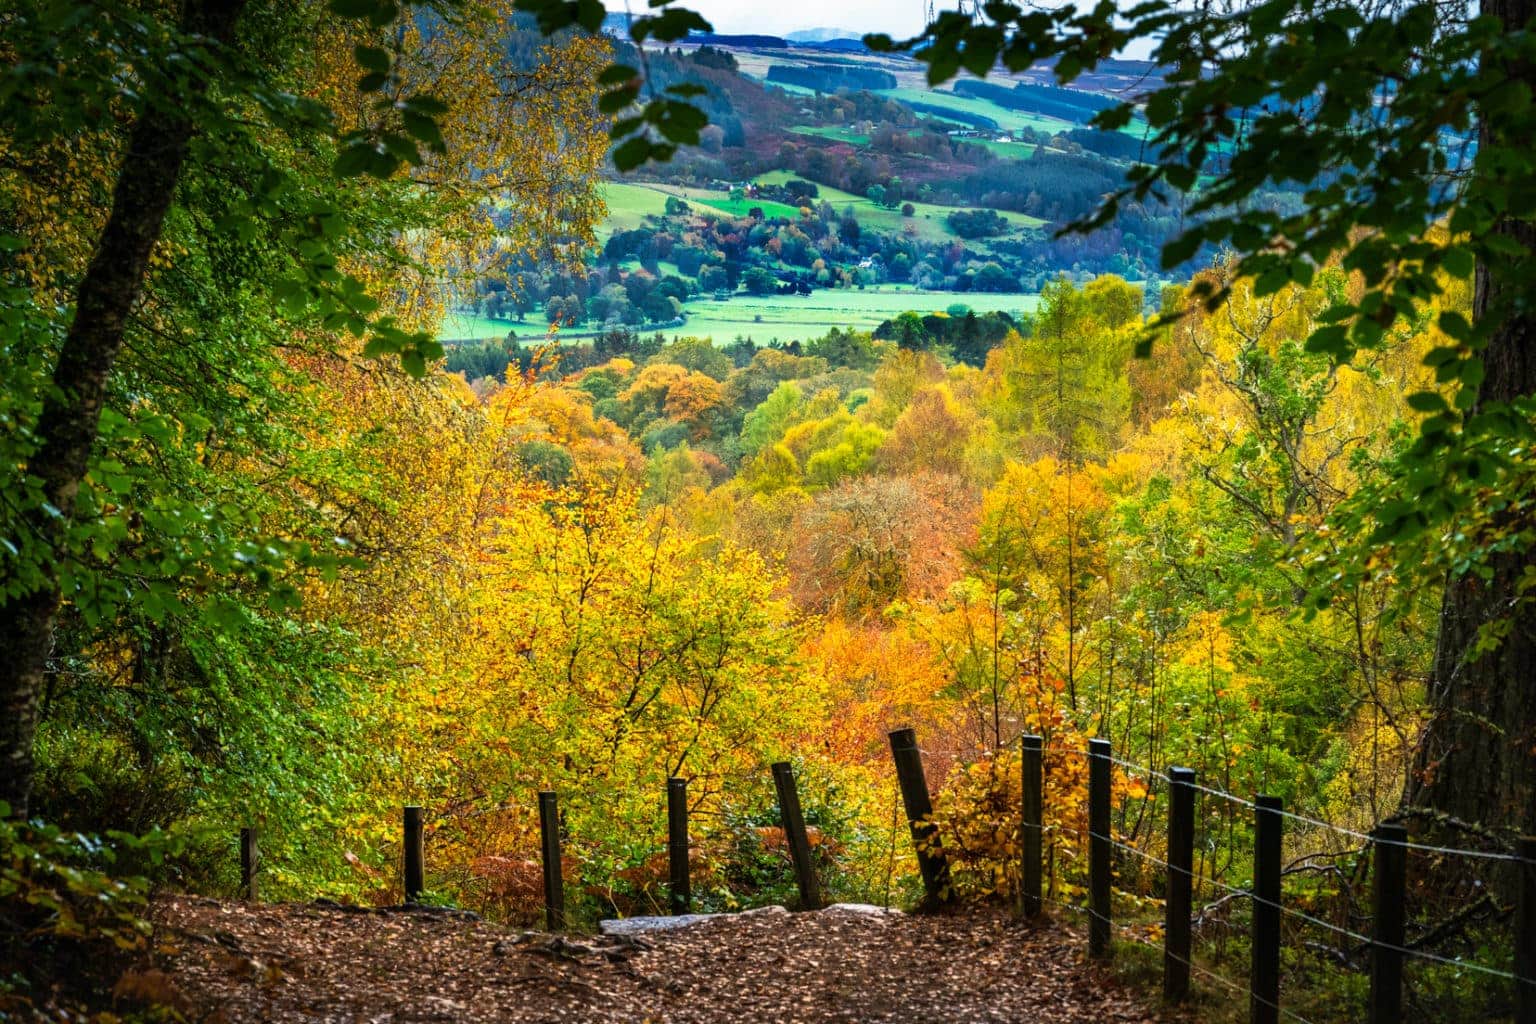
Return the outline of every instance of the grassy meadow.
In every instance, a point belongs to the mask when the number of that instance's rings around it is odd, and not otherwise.
[[[688,321],[684,327],[666,329],[663,334],[683,336],[709,337],[718,345],[728,344],[740,335],[760,343],[806,341],[822,336],[833,327],[872,330],[882,322],[909,310],[926,313],[944,310],[953,303],[963,303],[978,313],[1001,310],[1015,316],[1035,309],[1039,296],[1031,294],[995,294],[923,291],[904,285],[880,285],[861,290],[818,290],[809,296],[735,296],[723,303],[702,297],[686,305]],[[440,335],[449,344],[503,339],[510,330],[523,340],[545,336],[542,316],[530,312],[523,323],[505,319],[492,319],[455,312],[445,318]],[[562,332],[562,336],[581,337],[590,333],[582,330]]]

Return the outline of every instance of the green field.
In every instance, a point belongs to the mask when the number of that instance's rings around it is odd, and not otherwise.
[[[752,209],[761,209],[765,217],[783,217],[793,220],[800,218],[800,208],[783,203],[758,199],[747,199],[733,200],[717,192],[705,192],[701,190],[678,190],[687,192],[690,201],[735,217],[746,217]]]
[[[853,132],[851,128],[832,125],[815,126],[805,125],[790,127],[790,131],[799,134],[816,136],[834,141],[843,142],[856,146],[868,145],[870,141],[870,136]]]
[[[1034,143],[1011,142],[1001,142],[994,139],[960,139],[963,144],[978,146],[1004,159],[1012,159],[1021,160],[1030,158],[1038,147]],[[1047,152],[1056,152],[1056,150],[1048,148]]]
[[[923,103],[959,112],[970,113],[990,118],[1003,130],[1026,128],[1053,135],[1087,126],[1051,116],[1034,114],[1003,107],[979,97],[963,96],[952,92],[919,88],[899,88],[891,90],[879,90],[880,95],[903,101]],[[1138,115],[1119,130],[1139,138],[1145,137],[1148,129],[1147,123]]]
[[[959,95],[948,91],[902,88],[891,90],[880,90],[879,95],[903,101],[923,103],[946,109],[988,117],[997,123],[1001,129],[1010,131],[1023,128],[1053,134],[1070,130],[1078,126],[1066,120],[1009,109],[979,98]]]
[[[608,209],[608,215],[598,232],[600,239],[605,239],[616,231],[637,229],[641,227],[646,216],[660,216],[664,214],[666,195],[656,189],[646,185],[615,182],[602,182],[599,187]]]
[[[909,218],[902,215],[899,208],[894,210],[878,206],[866,197],[860,196],[828,186],[819,186],[818,202],[825,198],[840,214],[846,206],[852,206],[861,226],[866,229],[899,234],[911,227],[918,238],[930,241],[952,241],[958,238],[947,226],[945,219],[955,207],[917,202],[913,203],[915,214]],[[1018,212],[998,211],[1017,230],[1039,228],[1047,222]],[[780,170],[757,176],[758,184],[781,184],[795,177],[791,172]]]
[[[736,297],[722,304],[706,299],[687,304],[688,324],[666,333],[711,338],[718,345],[727,344],[739,336],[748,337],[762,345],[771,341],[807,341],[824,335],[832,327],[872,330],[883,321],[910,310],[926,313],[943,310],[952,303],[964,303],[977,312],[1002,311],[1015,315],[1035,309],[1039,296],[940,292],[920,292],[908,286],[884,285],[863,290],[819,290],[808,296]]]
[[[439,339],[446,343],[459,343],[489,341],[502,341],[510,331],[515,332],[520,339],[542,338],[547,327],[542,313],[530,311],[522,323],[509,319],[496,320],[454,311],[445,317],[439,329]]]
[[[688,323],[683,327],[665,329],[666,335],[709,337],[722,346],[743,335],[763,344],[773,341],[808,341],[826,334],[832,327],[874,330],[880,323],[910,310],[922,313],[942,311],[954,303],[963,303],[978,313],[1001,311],[1015,316],[1035,309],[1039,296],[1031,294],[997,294],[921,291],[905,285],[881,285],[862,290],[819,290],[808,296],[736,296],[722,303],[704,297],[687,303]],[[501,341],[510,330],[525,341],[545,338],[542,315],[530,312],[523,323],[452,313],[445,319],[439,334],[446,343]],[[563,337],[579,338],[590,335],[585,328],[562,332]]]

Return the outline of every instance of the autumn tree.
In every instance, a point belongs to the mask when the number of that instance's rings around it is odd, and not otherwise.
[[[1070,462],[1102,457],[1113,448],[1118,431],[1129,416],[1130,397],[1124,370],[1130,356],[1130,339],[1112,323],[1121,313],[1110,303],[1103,312],[1069,281],[1063,278],[1047,285],[1030,335],[1011,335],[987,356],[987,374],[992,407],[1001,423],[1034,438],[1039,451]]]
[[[174,19],[156,7],[31,6],[4,21],[4,129],[7,253],[57,254],[44,282],[26,282],[28,256],[6,261],[7,308],[15,313],[7,415],[19,425],[9,445],[5,534],[29,539],[7,553],[0,619],[5,625],[0,754],[6,765],[0,798],[22,815],[28,808],[38,691],[64,615],[98,625],[128,610],[164,626],[174,618],[211,626],[221,579],[281,614],[297,597],[296,577],[334,562],[337,554],[294,536],[264,534],[280,521],[247,513],[215,489],[186,485],[152,459],[123,476],[148,425],[163,449],[204,445],[204,466],[232,470],[269,463],[268,479],[291,480],[303,462],[277,452],[291,434],[229,419],[234,403],[261,404],[289,381],[279,354],[345,349],[372,356],[394,353],[416,375],[442,350],[424,330],[431,306],[418,288],[378,294],[381,267],[449,262],[429,229],[468,209],[446,186],[425,191],[404,172],[485,155],[468,144],[450,159],[448,145],[498,138],[456,117],[471,100],[444,77],[442,98],[425,93],[428,42],[414,20],[384,48],[360,43],[323,67],[299,42],[382,29],[399,15],[395,5],[353,5],[344,16],[315,5],[191,3]],[[155,539],[154,569],[129,587],[101,584],[125,561],[114,553],[146,521],[171,528]],[[596,206],[565,206],[564,232],[589,230]],[[593,88],[585,71],[565,83],[589,105]],[[517,132],[525,147],[538,119],[529,116]],[[73,139],[88,140],[78,159],[65,159]],[[205,523],[190,535],[173,523]]]

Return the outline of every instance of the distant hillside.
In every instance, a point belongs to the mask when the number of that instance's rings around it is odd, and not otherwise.
[[[821,43],[837,40],[861,40],[863,33],[859,31],[847,29],[821,27],[794,31],[786,34],[785,38],[791,42],[802,43]]]
[[[803,48],[834,52],[863,53],[870,52],[861,39],[855,38],[838,38],[820,42],[803,42],[795,45]]]
[[[686,43],[722,47],[731,47],[761,49],[787,49],[790,44],[785,38],[767,35],[738,35],[707,33],[692,33],[687,38]]]

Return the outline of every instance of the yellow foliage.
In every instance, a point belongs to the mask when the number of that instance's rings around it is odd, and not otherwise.
[[[1018,898],[1022,852],[1022,757],[1015,743],[1006,750],[977,760],[953,772],[940,795],[930,820],[938,827],[933,841],[948,861],[953,891],[962,898],[1012,900]],[[1026,728],[1045,737],[1043,760],[1042,851],[1050,873],[1049,888],[1072,884],[1082,877],[1076,863],[1086,857],[1088,830],[1087,808],[1088,778],[1087,737],[1066,723],[1062,715],[1049,710],[1030,719]],[[1111,771],[1111,805],[1141,796],[1117,767]]]

